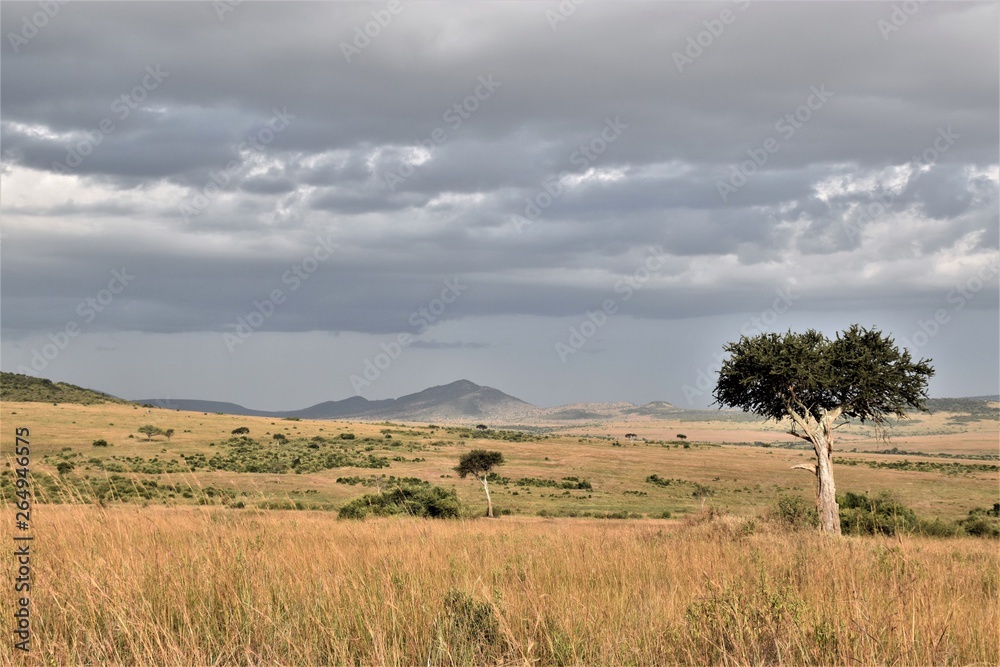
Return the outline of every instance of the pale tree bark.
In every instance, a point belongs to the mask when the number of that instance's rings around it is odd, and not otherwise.
[[[487,516],[489,519],[494,517],[492,504],[490,494],[488,487],[488,483],[485,476],[480,478],[480,480],[484,488],[486,495],[488,505]]]
[[[816,420],[803,404],[796,406],[788,405],[788,411],[794,423],[801,427],[805,433],[790,432],[812,443],[817,460],[815,466],[798,465],[792,467],[810,470],[817,477],[817,507],[820,529],[824,532],[840,535],[841,531],[839,516],[839,506],[836,499],[836,491],[832,466],[832,450],[833,440],[832,425],[842,412],[843,408],[839,407],[831,411],[824,412],[820,420]],[[794,407],[800,407],[798,412]]]

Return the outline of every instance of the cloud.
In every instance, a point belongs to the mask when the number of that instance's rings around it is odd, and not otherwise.
[[[859,310],[926,312],[967,272],[998,257],[998,10],[994,3],[927,3],[887,39],[877,25],[892,8],[880,3],[638,3],[628,8],[586,3],[553,30],[542,5],[520,2],[460,4],[410,3],[349,63],[340,46],[371,18],[371,7],[351,4],[242,3],[220,21],[211,5],[130,3],[107,6],[72,2],[15,53],[8,39],[0,66],[3,202],[3,334],[9,341],[57,330],[124,265],[137,280],[88,325],[90,331],[222,335],[277,289],[287,298],[260,327],[265,333],[356,332],[373,336],[412,331],[408,315],[434,298],[444,277],[464,275],[469,290],[440,316],[440,323],[527,316],[576,318],[610,298],[624,299],[619,284],[637,271],[650,247],[661,248],[666,261],[622,306],[630,317],[667,324],[752,310],[793,277],[805,307],[848,315]],[[680,72],[674,58],[725,8],[737,18]],[[319,240],[328,240],[333,254],[297,285],[289,278]],[[500,344],[479,347],[424,341],[448,353],[499,354]],[[0,19],[15,27],[34,4],[2,3]],[[969,309],[996,309],[997,285],[990,283]],[[282,109],[288,125],[275,133],[267,124]],[[206,201],[193,216],[184,210],[199,196]]]

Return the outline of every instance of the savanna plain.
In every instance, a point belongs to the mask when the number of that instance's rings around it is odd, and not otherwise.
[[[839,429],[834,460],[838,492],[893,511],[890,524],[855,520],[855,534],[827,537],[810,526],[814,477],[791,467],[813,456],[779,425],[728,413],[507,426],[279,419],[169,410],[124,403],[3,401],[1,489],[7,502],[0,537],[9,555],[16,535],[15,427],[30,429],[33,554],[30,652],[14,649],[15,618],[5,612],[0,664],[185,665],[341,665],[978,664],[999,664],[1000,558],[997,547],[998,439],[996,403],[981,413],[955,408],[917,415],[894,426],[888,443],[859,423]],[[359,497],[440,487],[458,516],[446,519],[400,513],[357,520],[338,519],[338,510]],[[460,456],[475,449],[500,450],[506,460],[488,479],[496,518],[486,519],[484,487],[454,471]],[[16,563],[8,556],[0,596],[4,610],[16,609]]]

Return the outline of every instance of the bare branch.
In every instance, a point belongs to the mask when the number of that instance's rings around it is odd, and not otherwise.
[[[790,469],[801,469],[806,470],[810,472],[815,475],[817,471],[817,464],[806,464],[797,464]]]

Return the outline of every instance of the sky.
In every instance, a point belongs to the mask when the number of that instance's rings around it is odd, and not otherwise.
[[[358,394],[377,400],[465,378],[543,406],[589,401],[668,401],[682,407],[708,407],[724,345],[744,335],[815,328],[831,336],[853,323],[876,327],[936,367],[931,397],[997,394],[1000,367],[998,165],[1000,7],[995,3],[763,2],[471,2],[279,3],[221,0],[214,2],[3,2],[0,6],[0,367],[134,398],[229,400],[256,409],[294,409]]]

